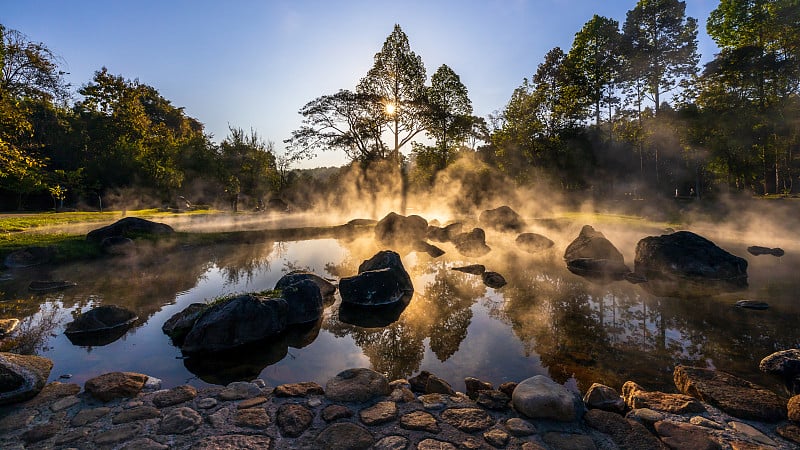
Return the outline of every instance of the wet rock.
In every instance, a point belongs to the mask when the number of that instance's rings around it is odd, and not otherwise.
[[[542,235],[534,233],[520,233],[515,240],[516,245],[522,250],[531,253],[538,253],[551,248],[555,245],[553,241]]]
[[[765,310],[769,308],[769,304],[765,302],[752,300],[740,300],[735,303],[735,306],[740,308],[758,310]]]
[[[704,368],[683,366],[679,365],[674,370],[673,377],[676,387],[682,392],[718,407],[730,415],[744,419],[759,420],[770,422],[775,422],[786,418],[786,404],[778,396],[764,388],[727,373]]]
[[[800,394],[800,349],[790,349],[779,351],[771,354],[761,360],[758,368],[763,372],[776,375],[782,378],[788,389],[793,394]]]
[[[482,275],[486,270],[484,265],[476,264],[472,265],[458,267],[453,267],[452,270],[458,271],[474,275]]]
[[[286,326],[290,325],[303,324],[317,321],[321,316],[324,309],[323,297],[317,284],[313,281],[309,279],[300,279],[293,283],[282,286],[280,293],[280,297],[286,301],[288,308],[287,307]]]
[[[304,397],[310,395],[324,395],[324,390],[319,384],[312,382],[302,382],[298,383],[284,384],[277,386],[273,394],[278,397]]]
[[[581,230],[578,236],[568,246],[565,251],[564,258],[570,271],[578,275],[594,280],[604,281],[611,280],[621,280],[625,274],[631,272],[624,263],[623,255],[601,232],[597,231],[590,225],[585,225]]]
[[[0,339],[14,332],[18,326],[20,322],[18,319],[13,318],[9,319],[0,319]]]
[[[485,285],[494,289],[498,289],[506,285],[507,283],[503,276],[496,272],[487,271],[482,274],[482,279]]]
[[[436,393],[448,395],[455,395],[455,392],[449,384],[444,380],[437,377],[436,375],[430,374],[427,378],[425,386],[425,394],[431,394]]]
[[[24,432],[21,436],[22,440],[27,444],[33,444],[50,438],[56,435],[61,429],[61,427],[53,423],[44,424],[36,426]]]
[[[217,394],[218,398],[224,401],[248,399],[260,395],[261,389],[256,384],[249,382],[233,382],[229,384]]]
[[[455,450],[458,448],[450,442],[429,438],[423,440],[419,442],[417,446],[417,450]]]
[[[157,408],[149,406],[139,406],[121,411],[112,417],[112,424],[120,424],[149,419],[157,418],[161,416],[161,412]]]
[[[391,212],[377,223],[374,230],[376,239],[381,242],[388,245],[409,245],[426,238],[428,227],[427,221],[418,215],[404,216]]]
[[[508,206],[503,205],[497,208],[483,211],[479,217],[479,221],[483,226],[501,231],[521,231],[525,224],[521,216]]]
[[[514,417],[509,419],[505,422],[505,426],[508,430],[511,435],[519,437],[528,436],[538,433],[535,426],[529,422],[520,418]]]
[[[373,450],[407,450],[409,441],[408,439],[402,436],[393,435],[385,437],[379,441],[373,446]]]
[[[197,390],[193,387],[188,385],[182,385],[168,390],[156,393],[153,397],[152,401],[155,406],[161,408],[175,405],[186,402],[195,398],[197,394]]]
[[[29,355],[19,355],[10,353],[0,352],[0,405],[16,403],[29,399],[35,396],[44,388],[53,365],[52,361],[46,358]]]
[[[470,433],[484,430],[494,425],[495,421],[487,412],[481,409],[473,408],[449,408],[441,413],[441,419],[445,422],[458,429],[465,432]]]
[[[483,229],[479,228],[474,228],[469,232],[461,233],[453,237],[452,241],[458,252],[464,256],[471,257],[480,257],[492,250],[485,244],[485,233]]]
[[[468,377],[464,379],[465,383],[466,393],[472,399],[478,398],[477,397],[478,392],[482,390],[492,390],[493,386],[491,383],[482,381],[476,378],[472,377]]]
[[[148,376],[143,374],[131,372],[111,372],[87,380],[84,386],[84,390],[97,399],[106,402],[119,398],[124,398],[135,397],[143,388]]]
[[[485,408],[493,410],[503,410],[508,408],[510,399],[506,394],[496,390],[482,390],[477,393],[477,398],[476,403]]]
[[[286,300],[279,298],[271,298],[250,294],[243,294],[219,302],[209,307],[196,322],[185,338],[181,348],[185,353],[205,353],[220,352],[263,340],[278,335],[286,328],[288,307]]]
[[[717,450],[721,448],[718,444],[709,437],[708,430],[691,424],[667,421],[660,421],[655,424],[655,428],[663,443],[673,449],[712,450]]]
[[[309,428],[315,415],[308,409],[298,404],[283,404],[278,409],[276,421],[282,435],[289,437],[299,437],[305,430]]]
[[[486,441],[487,442],[494,447],[500,448],[505,447],[508,443],[510,437],[507,433],[502,430],[496,428],[483,433],[483,436]]]
[[[417,400],[422,403],[423,407],[427,410],[436,410],[444,408],[445,404],[445,397],[441,394],[426,394],[418,396]]]
[[[543,441],[551,448],[562,450],[595,450],[596,446],[590,437],[582,434],[577,434],[558,432],[547,432],[542,437]]]
[[[103,305],[92,309],[79,315],[75,320],[67,324],[65,328],[65,333],[72,343],[78,345],[90,345],[97,346],[106,345],[118,339],[139,319],[136,313],[125,308],[113,305]]]
[[[379,396],[384,396],[390,394],[388,381],[385,376],[370,369],[362,368],[355,369],[348,369],[341,372],[327,382],[325,390],[326,398],[332,401],[355,402],[365,402]]]
[[[429,413],[422,411],[416,411],[403,415],[400,419],[400,426],[405,429],[419,431],[424,431],[432,433],[439,433],[440,428],[434,416]]]
[[[331,422],[340,419],[348,418],[353,416],[353,411],[346,407],[341,405],[330,405],[323,409],[322,414],[322,418],[327,422]]]
[[[85,409],[78,411],[75,416],[71,419],[70,424],[73,427],[80,427],[96,421],[101,418],[108,414],[111,410],[111,408],[105,407],[99,407],[97,408]]]
[[[136,437],[141,435],[142,429],[140,425],[135,423],[129,423],[116,428],[115,428],[95,434],[93,438],[94,443],[100,446],[108,446],[122,442],[128,441]]]
[[[800,426],[791,423],[787,423],[781,425],[776,428],[776,433],[785,439],[796,444],[800,444]]]
[[[56,280],[54,281],[31,281],[28,288],[31,292],[42,293],[58,291],[77,286],[77,283],[65,280]]]
[[[709,240],[688,231],[680,231],[673,234],[647,237],[639,241],[636,248],[635,265],[635,272],[644,275],[648,278],[648,283],[643,286],[652,293],[661,296],[686,297],[709,295],[715,295],[721,292],[741,290],[747,287],[747,261],[720,248]]]
[[[396,303],[402,300],[404,296],[414,290],[410,277],[404,268],[399,255],[395,252],[387,250],[380,252],[360,265],[357,276],[341,278],[339,288],[343,303],[361,306],[375,306]]]
[[[317,448],[331,450],[365,450],[370,448],[375,442],[375,440],[369,431],[360,426],[350,423],[336,423],[325,428],[317,437],[314,442]]]
[[[627,281],[632,284],[639,284],[644,283],[648,281],[646,277],[640,274],[638,274],[634,272],[630,272],[623,275],[623,279]]]
[[[78,441],[86,441],[89,435],[89,430],[85,429],[76,429],[78,430],[69,431],[56,435],[53,443],[57,446],[62,446],[66,444]]]
[[[417,375],[408,379],[409,385],[412,391],[421,393],[425,393],[427,384],[429,378],[432,374],[430,372],[423,370]]]
[[[584,403],[591,409],[599,409],[619,413],[623,413],[625,409],[625,403],[617,391],[610,387],[597,383],[593,383],[587,391],[583,398]]]
[[[622,386],[622,396],[627,406],[633,409],[646,408],[674,414],[697,413],[705,412],[705,407],[698,401],[694,398],[688,395],[678,394],[670,394],[657,391],[646,391],[640,386],[634,382],[628,381]]]
[[[164,417],[161,422],[158,430],[158,434],[187,434],[192,432],[198,428],[203,422],[201,415],[193,409],[186,407],[181,407],[169,411]]]
[[[323,298],[329,297],[335,294],[337,288],[334,284],[322,277],[311,272],[299,270],[295,270],[288,273],[280,278],[276,284],[274,290],[281,290],[285,287],[296,283],[302,280],[309,280],[315,283],[319,289],[320,293]]]
[[[15,251],[8,254],[4,260],[5,266],[12,269],[31,267],[46,263],[50,261],[54,257],[56,253],[54,249],[50,247],[36,247],[34,246]]]
[[[359,414],[361,421],[365,424],[369,426],[379,425],[385,423],[390,422],[396,419],[398,415],[398,411],[396,403],[389,401],[382,401],[370,407],[361,410]]]
[[[614,442],[621,450],[656,449],[663,449],[664,445],[641,424],[636,421],[627,419],[615,413],[597,409],[593,409],[588,411],[584,417],[585,422],[591,427],[610,436]]]
[[[234,425],[241,427],[259,429],[264,429],[268,427],[271,421],[267,412],[264,408],[257,408],[252,408],[237,410],[234,419]]]
[[[498,388],[498,390],[504,393],[510,397],[512,397],[513,396],[513,392],[516,387],[518,383],[514,382],[503,382]]]
[[[796,422],[800,422],[800,395],[795,395],[790,398],[787,404],[787,416],[789,420]]]
[[[208,307],[206,303],[192,303],[182,310],[169,318],[162,326],[162,331],[171,338],[174,344],[181,345],[185,337],[192,328],[197,320]]]
[[[539,419],[548,419],[567,422],[575,420],[579,413],[576,408],[576,402],[575,395],[562,385],[555,382],[549,378],[542,375],[538,375],[527,379],[518,384],[511,395],[514,408],[519,412],[530,418]]]
[[[254,450],[267,449],[271,448],[272,441],[268,436],[256,435],[229,434],[229,435],[212,436],[204,438],[198,441],[192,446],[192,450]]]
[[[779,248],[771,248],[759,246],[751,246],[746,249],[749,253],[755,256],[764,255],[771,255],[777,257],[782,257],[785,253],[783,249]]]
[[[90,231],[86,236],[86,240],[90,242],[100,243],[105,239],[112,236],[133,237],[144,235],[165,234],[170,234],[175,231],[168,225],[134,217],[126,217],[110,225]]]

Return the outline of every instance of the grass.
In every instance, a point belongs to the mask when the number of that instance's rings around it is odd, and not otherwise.
[[[176,213],[161,211],[157,209],[147,209],[143,210],[127,211],[124,214],[120,211],[96,212],[64,212],[56,213],[50,212],[28,213],[9,213],[0,215],[0,233],[12,233],[35,230],[37,228],[82,223],[101,222],[117,220],[125,216],[132,216],[144,218],[153,218],[176,215]],[[217,212],[212,210],[199,210],[180,213],[180,215],[207,214],[213,214]]]

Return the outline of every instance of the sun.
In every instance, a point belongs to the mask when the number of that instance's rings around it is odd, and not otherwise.
[[[397,109],[395,104],[390,102],[387,102],[384,107],[386,114],[390,115],[394,115],[395,114]]]

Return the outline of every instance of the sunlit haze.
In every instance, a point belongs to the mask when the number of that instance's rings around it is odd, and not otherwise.
[[[312,99],[344,89],[352,89],[367,72],[394,24],[400,24],[410,41],[411,49],[422,57],[429,78],[442,63],[450,66],[467,86],[476,116],[485,116],[504,107],[514,89],[535,72],[546,52],[557,45],[568,51],[575,33],[596,13],[622,22],[636,1],[559,0],[431,1],[393,2],[372,0],[339,2],[323,1],[144,1],[132,2],[3,0],[0,23],[24,33],[33,41],[46,43],[63,61],[73,92],[91,80],[94,72],[104,66],[112,73],[153,86],[174,105],[184,107],[187,114],[201,121],[218,142],[227,135],[229,125],[257,131],[264,138],[274,142],[277,152],[284,150],[283,142],[300,124],[299,108]],[[711,59],[717,49],[705,31],[705,20],[719,2],[711,0],[688,0],[686,14],[698,19],[701,64]],[[315,159],[301,163],[303,167],[342,165],[347,161],[341,152],[321,152]]]

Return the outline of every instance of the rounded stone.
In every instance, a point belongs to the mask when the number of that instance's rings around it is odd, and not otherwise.
[[[458,448],[451,443],[434,439],[429,439],[422,440],[417,446],[417,450],[455,450]]]
[[[215,407],[218,403],[216,399],[212,398],[204,398],[198,401],[197,402],[197,407],[203,409],[209,409]]]
[[[165,415],[158,430],[158,434],[185,434],[190,433],[197,429],[202,423],[202,418],[200,414],[191,408],[186,407],[182,407],[171,411]]]
[[[406,450],[408,446],[409,442],[407,438],[400,436],[395,435],[385,437],[379,441],[373,446],[373,450]]]
[[[264,408],[248,408],[248,409],[237,410],[234,420],[235,426],[260,429],[266,428],[270,422],[269,416]]]
[[[551,432],[544,434],[543,441],[551,448],[566,450],[595,450],[596,447],[593,441],[589,436],[581,434],[577,434],[557,432]]]
[[[192,450],[258,450],[271,448],[271,438],[261,435],[251,435],[231,434],[225,435],[207,437],[197,442],[192,446]]]
[[[537,430],[535,426],[529,422],[523,419],[514,417],[509,419],[505,422],[505,426],[508,430],[511,435],[520,437],[532,435],[537,433]]]
[[[791,397],[787,405],[788,415],[788,419],[795,422],[800,422],[800,395],[796,395]]]
[[[256,384],[248,382],[232,382],[219,392],[218,398],[225,401],[248,399],[260,395],[261,389]]]
[[[156,418],[161,416],[161,412],[156,408],[149,406],[139,406],[125,410],[124,410],[114,415],[112,419],[112,424],[119,424],[132,422],[136,421]]]
[[[594,408],[614,412],[622,413],[625,409],[625,403],[618,392],[614,389],[608,386],[598,383],[593,383],[587,391],[583,398],[584,403],[590,408]]]
[[[348,422],[343,423],[337,423],[329,426],[322,431],[315,440],[315,444],[317,448],[329,450],[365,450],[374,445],[375,441],[371,433],[362,427]]]
[[[355,402],[365,402],[379,396],[384,396],[389,394],[389,386],[387,378],[383,375],[370,369],[364,368],[357,368],[343,371],[327,382],[325,390],[325,394],[328,399],[332,401]]]
[[[299,437],[305,430],[309,428],[314,418],[314,414],[306,408],[298,404],[284,404],[278,409],[276,421],[282,435],[289,437]]]
[[[410,430],[414,430],[425,431],[433,433],[438,433],[440,430],[439,426],[434,416],[429,413],[422,411],[416,411],[403,415],[400,420],[400,427]]]
[[[542,375],[538,375],[527,379],[517,385],[513,392],[512,401],[515,409],[529,418],[542,419],[549,419],[567,422],[573,421],[578,417],[575,405],[575,395],[565,387]]]
[[[371,426],[378,425],[392,421],[396,419],[398,414],[398,411],[396,403],[389,401],[382,401],[384,402],[379,402],[373,406],[361,410],[359,414],[362,422],[367,425]]]
[[[503,447],[508,444],[509,439],[509,435],[505,432],[499,429],[495,428],[484,433],[483,436],[486,441],[491,445],[495,447]]]
[[[95,421],[109,413],[111,409],[107,407],[99,407],[97,408],[81,410],[70,420],[70,425],[74,427],[78,427],[86,425]]]
[[[304,397],[312,394],[321,395],[325,393],[322,387],[316,383],[312,382],[303,382],[299,383],[284,384],[280,385],[275,388],[274,395],[278,397]]]
[[[119,398],[135,397],[143,388],[148,376],[143,374],[131,372],[111,372],[93,378],[86,381],[84,385],[85,390],[91,395],[99,400],[106,402]]]
[[[20,355],[2,352],[0,356],[0,405],[20,402],[34,397],[44,388],[53,365],[52,361],[43,357],[28,355]]]
[[[194,387],[187,385],[182,385],[168,390],[155,393],[152,400],[155,406],[161,408],[176,405],[193,399],[197,395],[197,391]]]
[[[141,439],[136,439],[128,443],[120,449],[122,450],[168,450],[170,447],[155,441],[149,438],[139,438]]]
[[[323,409],[322,414],[322,418],[327,422],[331,422],[340,419],[352,417],[353,413],[350,409],[344,406],[340,405],[330,405]]]
[[[482,409],[472,408],[450,408],[441,413],[441,419],[447,423],[460,430],[468,433],[472,432],[485,430],[493,425],[494,421],[488,413]]]

